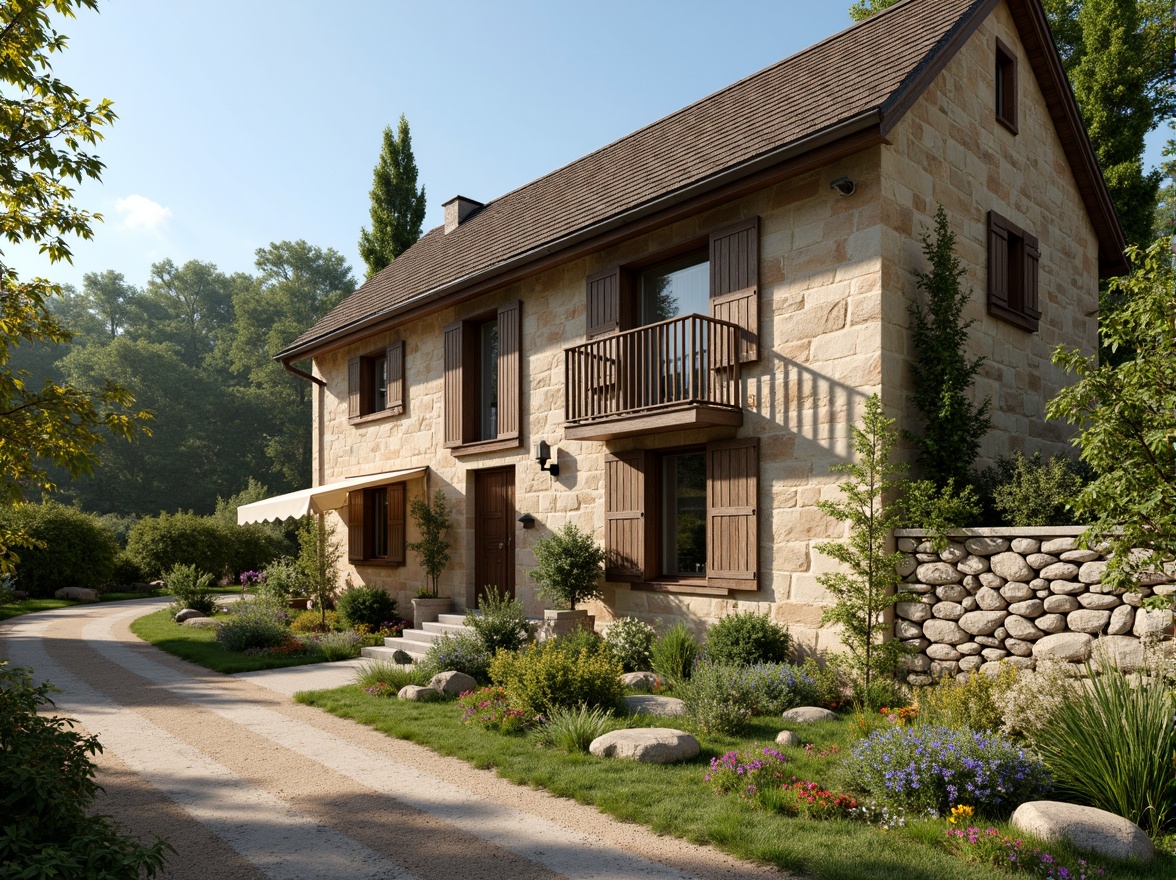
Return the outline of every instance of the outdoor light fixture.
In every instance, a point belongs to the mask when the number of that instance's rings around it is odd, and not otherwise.
[[[856,184],[850,177],[842,177],[831,181],[830,188],[836,190],[843,198],[851,195],[856,191]]]
[[[531,514],[526,513],[518,518],[518,521],[524,530],[534,528],[536,520]]]
[[[549,472],[552,477],[557,477],[559,473],[559,467],[558,463],[546,464],[557,456],[547,442],[541,440],[537,445],[535,451],[535,458],[539,463],[542,471]]]

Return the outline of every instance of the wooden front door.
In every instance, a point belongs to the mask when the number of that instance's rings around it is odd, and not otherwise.
[[[514,497],[515,477],[514,466],[476,471],[474,492],[475,500],[475,591],[479,603],[487,586],[497,587],[498,591],[512,597],[515,593]]]

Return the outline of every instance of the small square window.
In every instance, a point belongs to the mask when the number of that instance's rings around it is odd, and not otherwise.
[[[1017,91],[1017,65],[1016,58],[1011,49],[999,37],[996,41],[995,60],[995,108],[997,121],[1013,133],[1017,134],[1017,108],[1018,104]]]

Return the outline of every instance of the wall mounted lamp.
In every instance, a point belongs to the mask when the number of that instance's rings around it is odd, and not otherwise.
[[[534,528],[536,520],[531,514],[526,513],[518,518],[518,522],[521,524],[523,529],[530,529]]]
[[[553,450],[547,442],[541,440],[537,445],[535,451],[535,458],[539,463],[542,471],[549,472],[552,477],[557,477],[559,473],[559,464],[554,462],[548,466],[548,462],[557,457],[557,450]]]
[[[842,177],[831,181],[830,188],[836,190],[843,198],[851,195],[856,191],[856,184],[850,177]]]

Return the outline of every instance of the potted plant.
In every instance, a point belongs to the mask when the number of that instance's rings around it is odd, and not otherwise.
[[[425,571],[426,582],[416,597],[412,599],[414,626],[418,628],[424,623],[436,621],[441,613],[449,612],[451,605],[451,598],[438,596],[438,578],[451,559],[448,535],[451,526],[449,505],[443,491],[438,489],[431,501],[425,496],[414,498],[410,505],[410,513],[421,537],[419,541],[407,544],[408,549],[417,554],[420,564]]]
[[[587,611],[575,608],[578,603],[601,597],[600,584],[605,556],[603,549],[588,535],[573,524],[568,524],[536,542],[534,549],[537,565],[529,573],[529,577],[537,586],[541,597],[551,600],[564,608],[545,611],[545,636],[563,635],[579,628],[590,628]]]

